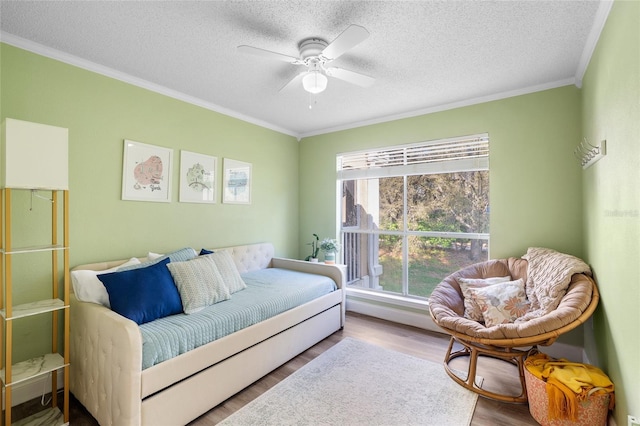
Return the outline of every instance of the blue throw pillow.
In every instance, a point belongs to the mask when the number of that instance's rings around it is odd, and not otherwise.
[[[167,265],[171,261],[167,258],[148,267],[119,272],[109,273],[98,275],[99,280],[105,285],[109,298],[111,309],[121,315],[134,321],[139,325],[160,318],[171,315],[183,313],[182,302],[179,293]]]
[[[213,254],[214,252],[210,250],[208,250],[204,248],[203,247],[199,253],[200,256],[209,254]]]

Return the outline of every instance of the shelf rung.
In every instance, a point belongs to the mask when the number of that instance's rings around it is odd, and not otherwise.
[[[70,248],[60,245],[44,245],[40,246],[18,247],[15,247],[9,250],[3,249],[0,250],[0,253],[9,254],[31,253],[36,252],[56,251],[69,249]]]
[[[11,320],[39,314],[63,309],[67,307],[61,299],[49,299],[22,304],[13,306],[12,311],[12,317],[6,317],[6,309],[0,309],[0,315],[6,319]]]
[[[65,424],[63,415],[61,411],[56,407],[43,410],[33,414],[26,418],[17,421],[12,423],[13,426],[61,426]]]
[[[5,383],[5,369],[0,370],[0,379],[7,386],[13,386],[25,381],[39,376],[44,375],[69,365],[64,363],[64,359],[59,353],[52,353],[34,358],[14,364],[11,368],[12,374],[12,379],[11,383]]]

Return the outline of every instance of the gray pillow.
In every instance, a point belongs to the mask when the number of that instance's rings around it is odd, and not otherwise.
[[[221,275],[231,294],[246,288],[246,284],[242,279],[235,263],[229,252],[224,250],[222,250],[214,253],[202,256],[201,257],[212,259]]]
[[[180,262],[171,262],[167,264],[181,297],[183,309],[186,314],[196,313],[206,307],[230,298],[229,288],[225,285],[224,281],[213,260],[204,256],[202,256],[191,260]]]

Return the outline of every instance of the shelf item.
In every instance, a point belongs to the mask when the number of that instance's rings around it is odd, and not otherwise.
[[[7,317],[4,308],[0,310],[0,315],[7,320],[11,320],[53,311],[64,309],[70,307],[62,299],[47,299],[13,306],[11,317]]]
[[[26,418],[13,423],[14,426],[61,426],[69,423],[64,421],[64,416],[62,412],[57,408],[50,408],[36,413]]]
[[[60,369],[67,365],[61,355],[57,353],[51,353],[39,357],[17,363],[11,366],[12,374],[12,382],[4,385],[9,386],[16,385],[28,380],[41,376]],[[0,372],[0,379],[5,384],[5,371],[3,368]]]
[[[14,423],[18,425],[60,425],[69,423],[69,300],[70,296],[69,247],[68,135],[68,129],[6,118],[2,125],[1,170],[0,212],[2,219],[0,226],[0,329],[2,342],[0,380],[2,387],[4,412],[3,418],[5,426],[12,425],[12,394],[15,387],[35,379],[46,380],[50,373],[52,394],[50,408]],[[14,324],[24,318],[47,315],[51,317],[51,340],[49,353],[37,354],[31,359],[14,363]],[[50,253],[50,261],[46,263],[50,269],[50,299],[34,300],[14,305],[14,288],[35,288],[40,284],[29,282],[28,271],[14,264],[14,256],[24,256],[44,252]],[[37,239],[34,229],[50,229],[50,236],[43,236],[43,242],[48,239],[50,244],[24,247],[12,246],[14,234],[26,240]],[[39,199],[45,199],[51,212],[50,226],[43,227],[37,222],[44,217],[40,214],[29,215],[30,210],[40,209],[44,205]],[[58,371],[63,371],[63,400],[62,411],[58,407]],[[22,211],[24,196],[31,196],[31,205],[28,211]],[[51,196],[43,197],[37,191],[50,191]],[[41,257],[35,256],[36,262],[45,262]],[[59,339],[60,329],[64,335]],[[64,342],[60,348],[59,340]]]
[[[12,248],[11,251],[6,251],[3,247],[0,251],[5,254],[17,254],[26,253],[43,252],[61,250],[65,250],[68,248],[60,245],[44,245],[42,246],[36,246]]]
[[[1,185],[5,188],[64,190],[68,190],[68,129],[59,127],[9,118],[6,118],[3,124],[3,145],[2,154],[5,159]]]

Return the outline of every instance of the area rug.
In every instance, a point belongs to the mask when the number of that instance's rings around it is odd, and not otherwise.
[[[470,424],[478,396],[460,386],[448,377],[441,364],[417,358],[355,339],[346,338],[301,368],[219,424],[224,426],[253,425],[405,425],[463,426]]]

